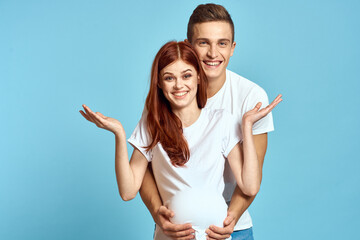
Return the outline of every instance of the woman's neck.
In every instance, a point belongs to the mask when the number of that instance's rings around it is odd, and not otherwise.
[[[199,117],[201,112],[201,109],[198,107],[196,101],[195,104],[190,105],[192,106],[187,106],[186,108],[178,109],[173,109],[173,113],[180,119],[184,128],[191,126],[192,124],[196,122],[196,121]]]

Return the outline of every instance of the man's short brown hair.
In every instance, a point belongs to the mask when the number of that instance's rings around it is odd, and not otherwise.
[[[220,5],[214,4],[202,4],[197,6],[190,17],[188,24],[187,33],[187,38],[190,43],[192,43],[192,39],[194,32],[194,25],[198,23],[210,22],[215,21],[221,21],[229,23],[231,27],[232,33],[232,42],[234,42],[234,25],[230,15],[224,7]]]

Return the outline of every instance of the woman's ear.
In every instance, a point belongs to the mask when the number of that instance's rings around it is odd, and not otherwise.
[[[197,84],[200,84],[200,75],[198,73],[197,79],[198,77]]]

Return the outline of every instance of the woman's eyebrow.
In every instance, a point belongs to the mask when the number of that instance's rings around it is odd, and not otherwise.
[[[163,76],[167,74],[171,75],[175,75],[174,74],[170,72],[166,72],[162,74]]]
[[[193,71],[191,69],[187,69],[183,71],[180,73],[184,73],[188,71]]]

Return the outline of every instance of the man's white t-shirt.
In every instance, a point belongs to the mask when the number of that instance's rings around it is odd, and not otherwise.
[[[227,205],[225,200],[222,195],[225,187],[223,176],[226,158],[233,148],[241,139],[240,127],[234,117],[229,113],[222,109],[212,109],[204,108],[195,123],[188,127],[183,129],[184,136],[187,141],[190,151],[190,160],[182,167],[177,167],[173,166],[167,154],[159,142],[151,151],[146,151],[145,147],[149,145],[151,140],[147,131],[146,118],[146,113],[145,113],[128,141],[135,147],[141,151],[148,161],[152,163],[153,172],[161,198],[165,206],[174,211],[175,215],[171,221],[178,224],[191,223],[193,227],[196,231],[195,236],[197,240],[206,240],[205,230],[212,224],[222,227],[223,221],[227,215]],[[169,239],[158,226],[155,232],[154,240],[167,240]]]
[[[243,115],[248,111],[254,108],[258,102],[262,102],[262,107],[266,107],[269,103],[267,94],[260,86],[233,72],[226,70],[226,81],[220,90],[212,97],[207,100],[206,108],[215,109],[224,109],[232,114],[236,119],[239,125],[241,125]],[[274,130],[272,113],[269,114],[255,123],[253,127],[253,135],[255,135],[269,132]],[[223,194],[226,201],[229,202],[236,185],[236,181],[228,164],[226,164],[224,173],[225,185],[225,190]],[[234,231],[246,229],[252,227],[252,221],[248,210],[246,210],[239,220],[234,229]]]

